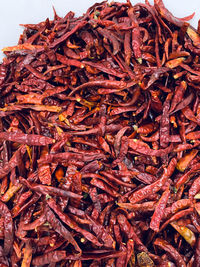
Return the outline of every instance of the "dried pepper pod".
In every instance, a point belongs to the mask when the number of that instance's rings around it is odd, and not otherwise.
[[[200,22],[196,31],[188,22],[195,14],[177,19],[164,5],[163,0],[154,0],[154,5],[148,2],[135,4],[128,0],[124,3],[104,1],[93,5],[80,18],[70,11],[62,18],[54,11],[54,18],[37,24],[24,24],[24,30],[16,46],[3,48],[5,57],[0,65],[0,266],[5,267],[14,266],[85,267],[168,266],[195,267],[200,266],[200,203],[200,127],[200,64]]]

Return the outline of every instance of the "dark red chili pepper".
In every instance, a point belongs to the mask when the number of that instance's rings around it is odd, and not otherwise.
[[[4,219],[4,254],[7,255],[8,255],[10,251],[11,251],[13,246],[14,236],[13,221],[12,216],[8,208],[4,203],[0,201],[0,213],[1,215]]]
[[[193,208],[189,208],[185,210],[183,210],[178,212],[174,215],[162,225],[160,230],[163,230],[169,223],[177,220],[183,217],[184,216],[185,216],[192,213],[193,212]]]
[[[0,135],[0,139],[24,144],[40,146],[44,146],[46,145],[55,143],[55,140],[51,138],[44,136],[28,134],[19,133],[9,132],[1,132]]]
[[[177,266],[181,266],[186,267],[186,265],[182,257],[173,246],[172,246],[166,241],[162,239],[158,238],[157,238],[154,243],[154,245],[158,246],[159,247],[169,253],[170,255],[175,261],[177,265]]]
[[[90,221],[90,226],[92,230],[104,244],[104,246],[108,248],[113,248],[114,250],[116,242],[114,240],[111,235],[105,227],[100,224],[96,221],[93,220],[90,216],[86,215],[86,219],[87,217]]]
[[[43,194],[46,195],[52,194],[53,195],[60,196],[65,198],[69,197],[81,199],[83,197],[79,195],[72,192],[68,191],[58,188],[50,186],[40,185],[42,184],[31,183],[24,179],[25,178],[20,177],[20,182],[22,183],[28,187],[32,190]]]
[[[156,232],[160,232],[159,231],[160,222],[162,218],[165,211],[165,208],[167,204],[170,194],[170,192],[169,187],[162,195],[156,206],[154,213],[151,219],[150,226],[150,228]]]
[[[176,90],[171,103],[170,112],[171,112],[175,109],[177,105],[180,101],[181,99],[182,101],[186,88],[187,90],[187,83],[185,81],[181,81],[180,85],[176,87]]]
[[[139,250],[146,251],[147,251],[147,249],[143,244],[134,231],[133,227],[131,225],[128,221],[126,217],[124,216],[126,215],[121,214],[120,213],[117,217],[118,222],[122,231],[127,235],[129,239],[133,239],[133,242],[134,240],[136,246],[137,246]]]
[[[22,145],[13,155],[9,162],[5,164],[1,169],[0,167],[0,179],[4,177],[8,174],[9,174],[10,171],[17,166],[18,166],[19,162],[18,160],[20,156],[24,154],[26,151],[26,147]]]
[[[62,36],[56,40],[51,44],[50,43],[50,48],[54,48],[55,47],[66,40],[73,34],[80,29],[84,27],[87,23],[86,21],[82,21],[80,22],[70,31],[69,31]]]
[[[66,252],[65,250],[61,251],[63,250],[55,250],[57,251],[53,251],[45,254],[41,256],[38,256],[34,258],[33,257],[32,264],[37,266],[42,265],[54,263],[59,262],[66,259]]]
[[[0,191],[1,195],[0,238],[4,248],[0,247],[0,264],[7,266],[77,266],[105,267],[116,266],[198,266],[200,219],[199,153],[200,141],[200,103],[199,99],[200,73],[199,69],[200,45],[199,29],[195,30],[187,22],[194,14],[178,20],[166,9],[162,0],[155,0],[154,5],[149,3],[132,5],[129,0],[125,3],[105,2],[97,3],[90,7],[83,16],[78,17],[71,11],[62,18],[54,11],[54,18],[37,24],[25,24],[17,46],[3,48],[6,56],[0,66]]]
[[[165,102],[163,106],[163,111],[160,122],[160,146],[164,148],[166,148],[167,147],[169,142],[170,126],[169,114],[170,102],[171,95],[168,95]]]
[[[112,189],[104,182],[100,180],[94,178],[89,182],[93,185],[94,185],[99,188],[106,192],[110,195],[114,197],[119,197],[120,195],[120,194],[116,192],[116,191]]]
[[[67,229],[56,217],[49,207],[46,207],[45,209],[45,213],[47,221],[49,222],[55,231],[63,237],[74,246],[74,247],[78,253],[79,257],[80,256],[82,252],[80,248],[70,232]]]
[[[144,199],[149,195],[153,194],[160,190],[164,185],[169,177],[166,169],[165,169],[163,174],[162,177],[155,182],[149,185],[144,187],[144,188],[137,190],[139,191],[134,192],[130,195],[129,199],[131,203],[136,203]]]
[[[47,202],[50,207],[51,207],[64,223],[68,225],[68,226],[74,230],[83,234],[85,238],[92,242],[93,243],[98,246],[102,246],[102,244],[98,241],[96,237],[89,232],[81,228],[69,217],[60,210],[59,206],[57,206],[55,202],[51,197]]]

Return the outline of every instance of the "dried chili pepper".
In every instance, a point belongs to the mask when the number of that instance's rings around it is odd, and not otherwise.
[[[200,132],[200,97],[199,93],[200,73],[199,68],[200,46],[199,28],[197,31],[187,22],[194,14],[181,19],[175,17],[166,8],[162,0],[154,0],[154,5],[147,0],[142,4],[133,5],[130,0],[125,3],[105,2],[97,3],[90,7],[83,16],[77,17],[70,11],[63,19],[54,11],[54,19],[35,24],[22,25],[25,29],[16,46],[3,48],[6,56],[0,64],[0,141],[0,238],[3,247],[0,246],[0,265],[5,266],[86,266],[96,267],[107,266],[199,266],[200,198],[200,166],[199,162]]]
[[[2,140],[6,140],[19,143],[31,145],[42,146],[55,143],[55,140],[52,139],[44,136],[32,135],[18,133],[6,132],[2,132],[4,133],[0,133],[0,139]]]
[[[78,255],[81,255],[82,252],[80,248],[70,232],[64,227],[62,223],[58,220],[54,214],[50,209],[51,208],[46,207],[45,213],[47,221],[48,221],[55,230],[58,233],[62,236],[68,241],[72,244],[78,253]]]
[[[1,215],[4,219],[4,254],[6,255],[10,254],[9,253],[12,249],[14,237],[13,221],[12,216],[8,208],[4,203],[0,201],[0,213]]]
[[[138,190],[138,191],[132,193],[129,197],[130,202],[134,204],[144,199],[150,195],[157,192],[158,191],[163,187],[166,182],[168,178],[168,174],[166,169],[165,169],[163,174],[161,178],[155,182],[143,188]]]
[[[168,199],[170,195],[170,192],[169,187],[162,195],[159,201],[156,206],[154,213],[151,219],[150,226],[151,229],[157,232],[159,231],[159,228],[160,222],[162,218],[165,208],[167,204]]]
[[[154,243],[154,245],[155,245],[168,252],[170,255],[175,261],[177,265],[177,266],[181,266],[185,267],[186,265],[183,259],[180,254],[175,250],[177,249],[174,249],[174,247],[170,245],[167,241],[157,238]]]

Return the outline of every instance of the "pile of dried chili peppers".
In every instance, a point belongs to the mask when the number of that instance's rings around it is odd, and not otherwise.
[[[161,0],[155,0],[153,5],[147,2],[133,5],[130,1],[123,3],[113,2],[109,4],[105,1],[94,5],[80,18],[70,11],[64,18],[59,17],[54,10],[54,19],[35,24],[23,25],[25,29],[16,46],[3,48],[6,57],[0,67],[0,267],[56,266],[77,267],[85,266],[96,267],[156,266],[165,267],[200,267],[200,261],[200,114],[200,27],[196,30],[187,22],[193,15],[180,19],[173,16],[165,7]]]

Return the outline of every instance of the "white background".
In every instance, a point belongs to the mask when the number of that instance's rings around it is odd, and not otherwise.
[[[52,6],[53,4],[59,16],[63,16],[69,11],[74,11],[78,15],[80,15],[86,11],[88,7],[89,7],[96,2],[102,2],[97,0],[0,0],[0,51],[3,47],[16,45],[20,35],[23,29],[18,24],[37,23],[45,20],[48,16],[51,20],[53,17],[53,13]],[[195,11],[196,13],[195,17],[190,23],[197,28],[198,20],[200,17],[200,0],[164,0],[165,5],[175,16],[179,17],[183,17],[189,15]],[[139,2],[145,2],[142,0],[132,0],[132,4]],[[2,52],[0,52],[0,62],[3,56]],[[124,2],[127,0],[117,0],[120,2]],[[152,0],[149,1],[152,3]]]

